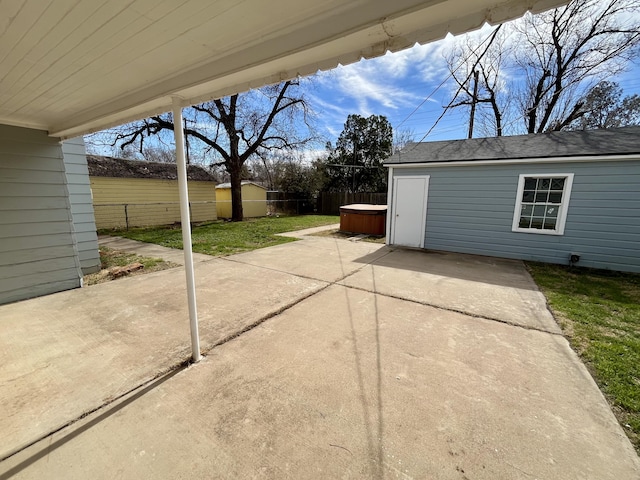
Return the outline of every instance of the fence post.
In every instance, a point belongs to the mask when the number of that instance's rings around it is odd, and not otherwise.
[[[124,204],[124,208],[126,227],[127,232],[129,229],[128,209],[128,204]]]

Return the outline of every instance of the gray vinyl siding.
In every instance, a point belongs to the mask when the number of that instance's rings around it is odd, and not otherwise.
[[[488,165],[449,167],[427,167],[394,169],[394,176],[430,175],[424,248],[562,264],[567,264],[571,253],[581,254],[580,266],[636,272],[640,272],[640,158],[627,161],[573,162]],[[519,174],[554,174],[574,173],[574,177],[564,235],[511,232],[515,205]]]
[[[100,261],[90,182],[87,164],[85,147],[83,139],[80,137],[62,142],[62,150],[64,159],[66,176],[72,215],[76,238],[79,259],[83,274],[93,273],[100,270]]]
[[[81,273],[74,240],[72,220],[66,185],[65,169],[61,146],[57,139],[49,137],[45,131],[0,125],[0,304],[11,302],[77,287],[81,285]]]

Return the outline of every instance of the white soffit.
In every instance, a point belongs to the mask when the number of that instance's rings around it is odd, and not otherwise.
[[[495,24],[521,16],[527,10],[540,11],[564,4],[567,0],[321,0],[107,0],[100,2],[77,0],[0,0],[0,123],[47,130],[53,136],[69,138],[170,110],[173,96],[180,96],[185,106],[346,64],[443,38],[448,32],[458,34],[478,28],[485,22]]]

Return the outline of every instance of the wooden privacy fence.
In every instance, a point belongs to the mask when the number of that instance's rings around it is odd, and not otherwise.
[[[321,192],[318,197],[317,206],[318,213],[325,215],[340,215],[340,206],[352,204],[362,204],[387,205],[387,193],[359,193],[337,192]]]
[[[153,202],[151,203],[128,203],[94,204],[94,212],[97,229],[123,228],[163,225],[175,223],[181,221],[179,202]],[[217,219],[215,201],[189,201],[190,214],[192,222],[203,222]]]

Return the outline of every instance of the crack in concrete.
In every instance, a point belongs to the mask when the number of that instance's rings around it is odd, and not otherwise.
[[[470,317],[504,324],[515,327],[521,328],[526,330],[530,330],[557,336],[564,338],[563,333],[554,332],[533,326],[524,325],[497,318],[485,316],[461,310],[421,301],[407,298],[391,294],[376,292],[365,288],[340,284],[340,286],[357,290],[367,292],[386,297],[430,307],[440,310],[461,314]]]
[[[440,305],[407,298],[396,295],[380,292],[362,287],[351,286],[340,283],[349,277],[356,274],[366,267],[383,258],[395,251],[391,250],[368,263],[363,264],[362,266],[336,280],[330,281],[324,280],[306,275],[296,274],[283,270],[254,264],[247,262],[226,257],[222,259],[227,261],[255,267],[286,274],[309,280],[319,281],[328,283],[325,287],[313,293],[318,293],[333,285],[371,293],[382,296],[408,302],[430,307],[445,311],[461,314],[473,318],[496,322],[523,329],[530,330],[557,336],[564,338],[564,335],[560,332],[553,332],[540,327],[524,325],[506,320],[482,315],[458,309],[447,307]],[[551,311],[546,304],[547,310]],[[314,294],[305,297],[308,298]]]

